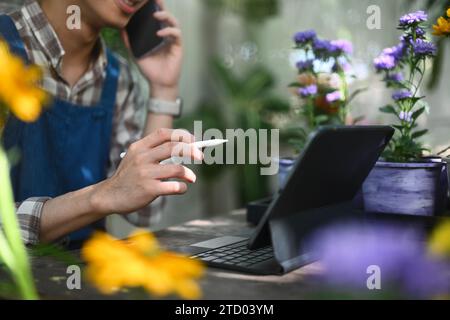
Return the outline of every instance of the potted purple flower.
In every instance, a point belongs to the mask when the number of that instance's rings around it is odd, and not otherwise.
[[[351,63],[353,51],[353,46],[350,41],[342,39],[329,41],[319,38],[314,30],[307,30],[295,34],[293,38],[298,59],[296,66],[298,73],[297,80],[290,85],[297,102],[293,110],[295,115],[292,119],[294,123],[288,130],[291,144],[297,152],[301,152],[307,140],[309,134],[322,125],[344,125],[357,123],[362,118],[352,119],[350,115],[350,105],[353,100],[362,90],[350,91],[349,80],[354,77]],[[280,184],[282,184],[293,165],[295,159],[281,159],[280,164]]]
[[[392,99],[393,103],[380,109],[381,112],[392,115],[395,119],[393,126],[397,131],[383,156],[383,161],[379,161],[363,186],[363,194],[365,209],[370,212],[405,214],[431,216],[442,214],[446,207],[448,184],[446,164],[440,158],[430,159],[423,158],[426,149],[420,139],[427,134],[428,130],[418,128],[418,119],[427,112],[427,106],[420,94],[420,90],[426,69],[428,59],[433,58],[436,54],[436,46],[431,42],[427,40],[425,25],[428,17],[424,11],[418,11],[401,17],[398,29],[404,31],[399,44],[391,48],[384,49],[380,56],[375,59],[374,66],[378,73],[382,75],[387,87],[393,89]]]

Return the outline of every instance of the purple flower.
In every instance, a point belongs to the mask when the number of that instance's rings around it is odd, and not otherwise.
[[[306,98],[317,94],[318,93],[318,89],[317,85],[311,85],[304,87],[300,88],[298,92],[301,97]]]
[[[351,42],[347,40],[333,40],[335,41],[331,41],[331,45],[335,48],[332,49],[335,49],[339,51],[339,53],[344,54],[351,55],[353,52],[353,46]]]
[[[412,118],[413,113],[411,112],[409,112],[401,111],[399,115],[399,119],[403,121],[405,121],[409,123],[412,122],[413,119]]]
[[[399,26],[402,27],[407,27],[415,25],[417,25],[428,20],[428,15],[423,11],[419,11],[411,13],[405,15],[400,18]]]
[[[431,298],[437,295],[444,294],[449,291],[449,281],[445,266],[441,261],[432,260],[427,256],[426,247],[422,242],[422,235],[414,230],[382,224],[373,225],[352,223],[330,227],[315,234],[307,243],[306,248],[316,258],[320,260],[326,271],[324,278],[327,283],[335,286],[346,287],[367,291],[368,271],[370,267],[377,266],[381,272],[382,285],[381,290],[393,286],[401,291],[414,297]]]
[[[435,56],[437,52],[437,47],[431,42],[426,41],[421,39],[417,39],[412,45],[414,53],[417,57],[428,57]]]
[[[314,64],[314,60],[307,60],[303,61],[299,61],[296,66],[297,66],[297,68],[300,72],[307,71],[312,69]]]
[[[392,96],[393,100],[398,101],[404,100],[407,99],[412,98],[413,95],[412,94],[409,90],[399,90],[401,91],[396,91]]]
[[[326,95],[326,101],[329,103],[333,103],[337,101],[342,100],[342,95],[340,91],[337,91],[330,93]]]
[[[420,38],[425,36],[426,32],[423,28],[418,27],[415,29],[416,37],[419,37]]]
[[[294,41],[298,44],[304,44],[314,40],[317,36],[316,32],[313,30],[309,30],[302,32],[298,32],[294,37]]]
[[[393,73],[391,74],[390,74],[385,77],[385,81],[395,82],[398,83],[404,81],[404,77],[402,73]]]
[[[397,63],[402,60],[405,54],[406,49],[406,45],[402,42],[396,46],[384,49],[383,52],[384,55],[388,55],[393,57]]]
[[[313,43],[313,48],[321,54],[330,54],[335,53],[338,49],[337,47],[333,45],[330,41],[326,40],[315,39]]]
[[[397,66],[395,58],[391,55],[382,54],[374,60],[374,65],[377,70],[377,71],[390,70],[394,69]]]

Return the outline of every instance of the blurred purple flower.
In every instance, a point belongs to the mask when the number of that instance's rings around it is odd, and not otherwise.
[[[304,87],[300,88],[298,92],[301,97],[306,98],[317,94],[318,93],[318,89],[317,85],[311,85]]]
[[[382,53],[384,55],[388,55],[393,57],[397,63],[403,59],[407,48],[406,47],[405,43],[402,42],[396,46],[384,49]]]
[[[330,93],[326,95],[326,101],[329,103],[333,103],[337,101],[342,100],[342,95],[340,91],[337,91]]]
[[[298,44],[304,44],[308,42],[313,41],[317,36],[316,32],[313,30],[306,30],[308,31],[298,32],[294,37],[294,41]]]
[[[400,90],[393,93],[392,98],[393,100],[398,101],[407,99],[412,98],[413,94],[408,90],[404,89],[405,90]]]
[[[335,40],[330,42],[331,46],[333,46],[333,50],[334,49],[340,52],[338,53],[350,55],[353,53],[353,45],[350,41],[346,40]]]
[[[400,73],[393,73],[386,76],[385,80],[387,81],[396,82],[398,83],[404,81],[404,77],[402,73],[398,72]]]
[[[394,57],[391,55],[382,54],[374,60],[374,65],[378,72],[379,71],[383,71],[395,69],[396,65],[396,61]]]
[[[408,27],[419,24],[428,20],[428,15],[423,11],[418,11],[416,12],[410,13],[405,15],[400,18],[399,25],[401,27]]]
[[[431,42],[420,39],[417,39],[413,44],[413,50],[416,57],[428,57],[435,56],[437,52],[437,48],[435,44]]]
[[[315,50],[322,54],[332,54],[334,53],[339,49],[330,42],[332,41],[317,39],[315,39],[313,43],[313,46],[314,50]]]
[[[409,112],[401,111],[399,115],[400,120],[405,121],[409,123],[411,123],[413,119],[412,120],[413,112]]]
[[[394,287],[411,296],[425,298],[431,298],[449,292],[448,276],[445,271],[449,268],[440,261],[431,260],[427,255],[422,235],[414,230],[381,224],[376,225],[360,224],[355,223],[330,227],[317,233],[307,243],[307,250],[313,253],[315,257],[321,261],[326,271],[324,278],[328,284],[352,288],[367,291],[367,281],[369,277],[368,268],[375,265],[381,269],[381,290]]]
[[[422,28],[420,27],[418,27],[415,29],[416,37],[424,37],[426,35],[426,31]]]
[[[297,69],[301,72],[308,71],[312,69],[314,64],[314,60],[308,60],[304,61],[299,61],[296,66],[297,66]]]

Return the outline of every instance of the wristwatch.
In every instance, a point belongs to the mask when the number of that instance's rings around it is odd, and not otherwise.
[[[181,116],[183,105],[183,101],[180,97],[175,101],[166,101],[153,98],[149,100],[148,111],[152,113],[170,115],[176,117],[174,118],[178,118]]]

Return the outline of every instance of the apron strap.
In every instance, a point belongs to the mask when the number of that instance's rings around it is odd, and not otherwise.
[[[29,62],[28,55],[25,46],[12,18],[6,15],[0,15],[0,34],[9,45],[11,52],[19,56],[27,63]]]
[[[108,61],[106,69],[106,75],[103,86],[100,102],[104,106],[106,106],[113,109],[110,111],[114,111],[116,100],[117,95],[118,85],[120,70],[120,64],[118,58],[114,55],[110,49],[107,49],[107,61]]]

